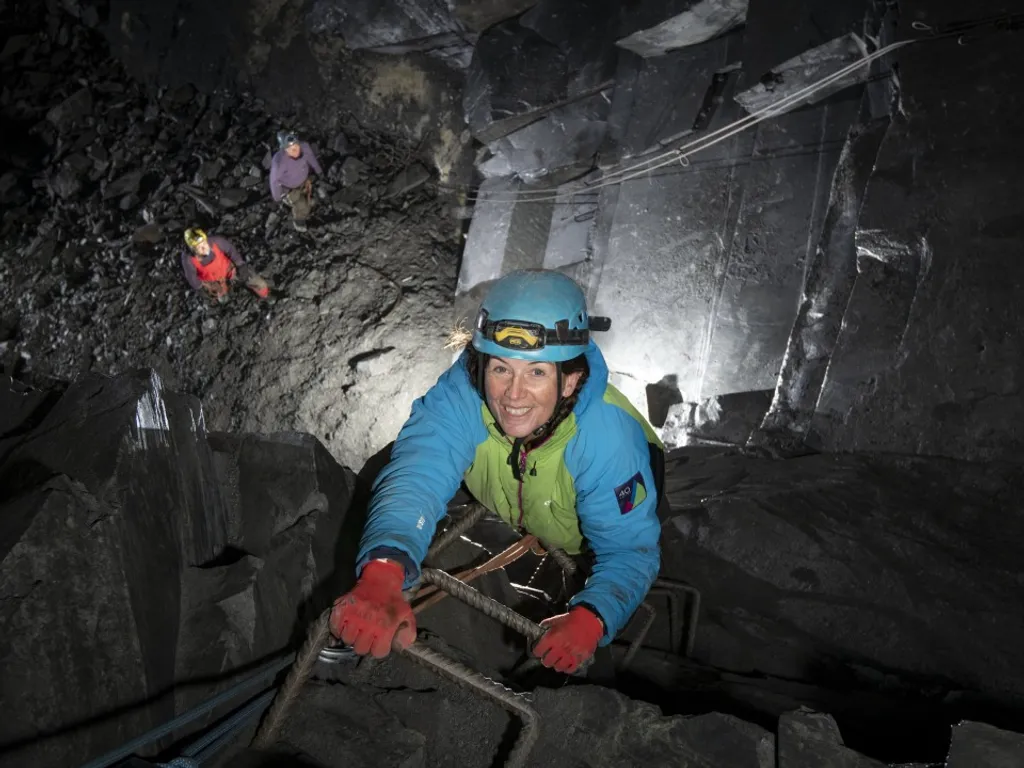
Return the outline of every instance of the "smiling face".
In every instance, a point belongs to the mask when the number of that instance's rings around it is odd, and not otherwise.
[[[485,377],[485,388],[488,404],[498,424],[507,436],[514,438],[525,438],[541,427],[552,417],[559,399],[557,389],[557,370],[554,363],[507,358],[490,357],[487,362]],[[575,390],[582,373],[577,372],[563,376],[562,397],[569,397]]]

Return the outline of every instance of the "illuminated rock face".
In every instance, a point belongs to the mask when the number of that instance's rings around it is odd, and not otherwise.
[[[745,438],[730,430],[730,439],[778,453],[862,449],[988,458],[1024,454],[1018,357],[1011,352],[1024,325],[1015,296],[1019,280],[1005,272],[1006,243],[1022,235],[1014,222],[1024,174],[996,170],[1015,140],[1022,67],[1001,68],[989,78],[986,60],[956,71],[965,96],[951,112],[941,105],[949,80],[937,75],[950,51],[946,44],[909,46],[797,101],[789,112],[761,120],[753,113],[793,96],[858,56],[897,40],[896,23],[927,7],[900,7],[904,17],[870,0],[779,4],[754,0],[746,10],[746,25],[698,43],[642,57],[617,45],[614,68],[593,57],[610,76],[606,110],[552,141],[553,112],[491,144],[478,162],[489,195],[471,224],[458,290],[463,298],[510,270],[523,267],[561,268],[585,286],[593,312],[613,318],[612,330],[598,337],[616,385],[664,427],[663,437],[673,446],[699,436],[682,426],[697,403],[741,393],[774,390],[772,402]],[[570,60],[583,38],[539,17],[563,18],[542,2],[520,22],[547,35]],[[979,115],[993,116],[992,140],[967,146],[962,137]],[[648,387],[671,381],[672,418],[647,402]],[[1011,35],[993,32],[989,40],[999,55],[1020,61]],[[587,132],[599,125],[605,137],[593,153]],[[990,79],[993,88],[977,94],[971,83]],[[731,136],[724,129],[743,119],[747,128]],[[666,17],[644,20],[644,29],[655,29]],[[906,71],[894,79],[891,64],[898,60]]]
[[[538,130],[534,157],[525,159],[530,147],[523,128],[515,151],[496,143],[480,170],[491,176],[499,168],[510,178],[541,182],[533,188],[554,187],[549,199],[518,186],[482,205],[470,230],[459,289],[463,294],[481,282],[522,266],[563,268],[586,287],[594,313],[613,317],[612,331],[598,337],[616,384],[641,408],[646,408],[646,387],[671,376],[682,402],[695,403],[718,396],[775,388],[799,302],[805,273],[821,239],[833,177],[849,129],[858,122],[864,88],[851,88],[825,103],[767,120],[733,136],[728,135],[678,162],[669,150],[706,137],[716,137],[747,114],[736,97],[761,77],[746,65],[748,57],[778,63],[793,56],[794,39],[807,37],[802,23],[785,35],[751,27],[676,46],[676,50],[643,58],[621,49],[602,124],[606,129],[597,168],[581,182],[564,184],[553,172],[581,162],[578,156],[539,171],[530,160],[552,156]],[[818,32],[826,42],[863,23],[878,24],[865,2],[850,2]],[[653,157],[663,166],[630,179],[617,171]],[[494,244],[492,220],[508,221],[500,244]],[[538,223],[547,227],[545,245],[538,245]],[[560,146],[586,146],[582,138]],[[572,52],[574,37],[562,48]],[[756,1],[749,13],[762,13]],[[529,15],[542,13],[543,3]]]

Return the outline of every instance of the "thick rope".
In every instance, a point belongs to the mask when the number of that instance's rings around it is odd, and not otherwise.
[[[261,724],[250,746],[257,748],[266,748],[273,744],[292,704],[311,673],[320,652],[327,643],[330,636],[329,623],[332,608],[328,608],[311,626],[306,639],[264,719]]]

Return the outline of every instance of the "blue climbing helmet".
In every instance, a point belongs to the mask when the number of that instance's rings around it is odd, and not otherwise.
[[[524,270],[511,273],[499,279],[491,288],[481,305],[474,330],[472,344],[477,351],[485,355],[560,363],[574,358],[583,353],[589,342],[591,326],[583,291],[572,279],[558,272],[546,270]]]

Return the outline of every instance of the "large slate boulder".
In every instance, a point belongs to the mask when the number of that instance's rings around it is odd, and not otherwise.
[[[952,728],[951,744],[946,764],[947,768],[1010,768],[1024,764],[1024,734],[999,729],[993,726],[977,722],[963,721]]]
[[[632,700],[617,692],[593,686],[578,686],[557,690],[546,689],[535,692],[535,706],[544,722],[552,725],[542,730],[537,765],[556,767],[561,765],[610,767],[645,765],[684,765],[694,768],[773,768],[775,764],[775,737],[763,728],[730,715],[711,713],[694,717],[666,716],[655,706]]]
[[[33,430],[0,443],[6,454],[1,469],[0,597],[5,608],[0,616],[1,699],[22,702],[0,726],[0,745],[22,744],[100,717],[95,727],[31,745],[4,764],[62,765],[72,756],[90,755],[173,715],[173,702],[152,700],[175,683],[174,640],[178,631],[180,597],[179,574],[185,564],[206,562],[223,547],[224,517],[201,429],[202,415],[196,400],[164,393],[159,378],[144,371],[115,378],[89,377],[71,387]],[[105,720],[102,716],[130,703],[139,707],[130,714]]]
[[[780,717],[777,738],[778,768],[885,768],[885,764],[864,756],[844,746],[843,740],[835,720],[829,715],[803,708]]]
[[[63,766],[87,760],[161,724],[230,683],[243,670],[285,648],[304,633],[307,622],[351,580],[351,545],[343,545],[342,524],[350,503],[353,479],[312,437],[208,437],[198,400],[166,391],[155,373],[141,371],[112,378],[91,375],[71,385],[56,402],[40,400],[0,444],[0,699],[18,703],[0,724],[0,766]]]
[[[894,122],[881,145],[858,218],[858,273],[809,437],[810,446],[826,451],[876,451],[936,455],[972,461],[1017,461],[1024,457],[1024,402],[1019,391],[1024,304],[1020,303],[1020,262],[1005,258],[1024,234],[1020,200],[1024,199],[1024,174],[1006,158],[1019,158],[1014,149],[1024,128],[1024,54],[1018,35],[985,33],[976,43],[985,55],[964,58],[956,68],[948,64],[961,50],[954,37],[934,45],[912,45],[898,52],[901,119]],[[955,19],[961,6],[951,0],[909,0],[900,4],[901,18]],[[988,126],[985,142],[969,142],[962,138],[980,122]],[[993,13],[1019,11],[1019,4],[1004,2],[988,8]],[[780,19],[778,3],[766,3],[765,15]],[[964,97],[945,105],[943,94],[961,92]],[[989,85],[983,90],[972,86],[982,78]]]
[[[8,376],[0,376],[0,440],[11,438],[30,429],[41,420],[53,403],[55,393],[34,389],[14,380]]]
[[[353,473],[337,464],[317,440],[304,434],[288,433],[265,436],[216,433],[209,436],[219,485],[224,491],[227,522],[227,543],[221,555],[212,562],[185,569],[181,578],[183,611],[177,649],[177,680],[220,679],[217,688],[227,687],[236,676],[231,674],[255,659],[264,659],[302,641],[310,622],[353,582],[357,518],[347,516],[355,484]],[[188,689],[177,697],[181,709],[195,704],[210,689]]]

